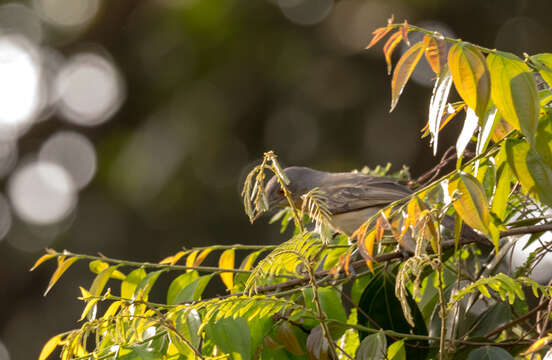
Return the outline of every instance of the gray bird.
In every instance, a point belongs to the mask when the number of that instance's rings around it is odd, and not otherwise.
[[[349,236],[379,210],[393,202],[406,197],[412,193],[410,189],[388,178],[378,177],[360,173],[331,173],[312,169],[305,167],[287,167],[284,171],[290,182],[287,187],[295,204],[301,206],[302,200],[301,196],[307,193],[314,188],[320,188],[327,198],[326,206],[331,214],[331,225],[334,230]],[[270,208],[289,205],[275,175],[266,184],[266,192]]]

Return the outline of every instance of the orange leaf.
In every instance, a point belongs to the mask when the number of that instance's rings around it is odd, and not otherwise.
[[[401,34],[404,41],[409,47],[410,45],[410,41],[409,43],[408,36],[409,26],[407,21],[406,19],[400,29]]]
[[[424,39],[425,49],[425,56],[430,66],[435,73],[435,74],[439,76],[443,70],[446,64],[447,58],[447,50],[446,43],[443,39],[428,35],[425,35]]]
[[[183,251],[179,251],[179,252],[172,256],[167,257],[159,262],[159,264],[165,264],[174,265],[180,258],[186,254],[187,253]]]
[[[522,355],[527,355],[540,350],[552,340],[552,334],[548,334],[548,335],[535,341]]]
[[[384,51],[385,58],[387,65],[388,74],[391,74],[392,66],[391,57],[393,52],[396,47],[400,42],[402,38],[402,35],[400,31],[399,31],[390,36],[383,48],[383,53]]]
[[[366,50],[370,48],[374,45],[392,30],[392,24],[394,19],[393,15],[392,17],[388,19],[388,25],[385,27],[380,27],[373,31],[373,37],[370,42],[366,47]]]
[[[345,255],[345,262],[344,267],[346,275],[348,276],[350,275],[350,271],[349,266],[350,268],[350,263],[352,255],[352,251],[350,250],[349,249]]]
[[[366,261],[366,264],[373,273],[373,255],[376,231],[372,231],[361,240],[359,239],[358,247],[361,254]]]
[[[39,258],[32,267],[29,271],[33,271],[35,269],[40,265],[46,261],[56,256],[55,254],[45,254]]]
[[[200,266],[203,261],[209,254],[212,250],[212,248],[207,248],[202,251],[199,254],[196,259],[194,263],[194,266]]]
[[[222,253],[219,259],[219,268],[224,269],[234,269],[234,257],[235,253],[234,249],[228,249]],[[233,289],[233,273],[229,272],[221,272],[220,276],[227,289],[230,291]]]
[[[392,83],[392,96],[390,113],[394,109],[398,102],[400,96],[414,69],[418,63],[424,51],[424,46],[423,42],[418,42],[407,50],[399,60],[393,74]]]
[[[198,250],[195,250],[187,257],[185,265],[187,267],[193,267],[195,263],[198,252]],[[186,272],[190,272],[194,270],[192,269],[187,269]]]
[[[383,219],[382,216],[379,216],[376,222],[376,228],[375,226],[376,236],[376,240],[380,241],[383,237],[385,229],[382,223]]]

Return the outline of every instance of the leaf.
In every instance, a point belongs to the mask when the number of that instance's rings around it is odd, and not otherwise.
[[[56,335],[47,341],[43,348],[42,348],[41,352],[39,356],[39,360],[46,360],[49,356],[55,349],[57,346],[61,344],[61,335]]]
[[[433,154],[437,154],[438,136],[441,129],[441,125],[442,115],[444,112],[447,104],[447,100],[452,86],[452,76],[445,63],[445,67],[442,74],[437,79],[434,86],[430,102],[428,125],[429,132],[432,136]]]
[[[506,150],[508,163],[524,189],[548,206],[552,206],[552,193],[550,189],[552,185],[552,170],[532,148],[527,141],[521,140],[508,140],[506,143]]]
[[[99,302],[100,298],[96,298],[89,300],[82,313],[81,316],[78,321],[82,321],[90,312],[94,307],[95,309],[98,302]],[[95,319],[96,308],[95,310],[94,308],[93,315],[88,319],[91,320]]]
[[[404,344],[404,340],[398,340],[400,341],[396,341],[388,347],[387,355],[387,359],[390,360],[406,360],[406,353]]]
[[[189,254],[186,260],[185,266],[188,267],[193,267],[195,263],[197,255],[198,255],[198,250],[195,250]],[[189,272],[193,271],[193,269],[188,269],[185,271]]]
[[[364,258],[369,269],[373,272],[373,258],[374,244],[376,235],[376,231],[372,230],[365,236],[359,237],[359,241],[358,246],[360,252],[363,258]]]
[[[491,90],[491,80],[489,71],[484,57],[478,49],[465,42],[460,42],[453,45],[449,51],[448,60],[449,68],[451,72],[455,87],[464,101],[475,113],[480,119],[484,116],[489,102]]]
[[[427,61],[434,72],[437,76],[441,76],[447,64],[447,46],[445,41],[441,37],[437,37],[429,35],[424,35],[425,52],[425,56]]]
[[[66,258],[65,256],[61,256],[57,258],[58,262],[57,268],[54,272],[44,293],[43,296],[46,296],[51,289],[59,279],[64,272],[75,262],[80,258],[76,257],[72,257],[67,259]]]
[[[261,250],[254,252],[247,255],[246,257],[242,262],[240,269],[247,270],[253,269],[252,268],[256,260],[261,253],[263,251]]]
[[[418,63],[425,49],[423,42],[418,42],[408,49],[399,60],[393,74],[392,83],[392,98],[390,112],[392,112],[398,102],[400,96],[414,69]]]
[[[329,352],[329,346],[328,341],[323,334],[321,326],[317,324],[317,326],[313,328],[307,338],[306,343],[306,348],[309,359],[326,360],[330,359],[328,352]]]
[[[527,355],[540,350],[545,346],[551,341],[552,341],[552,334],[548,334],[548,335],[537,340],[524,352],[523,351],[522,355]]]
[[[286,321],[283,321],[278,330],[277,337],[283,344],[289,352],[295,355],[300,355],[305,354],[290,324]]]
[[[191,272],[187,272],[175,278],[171,283],[167,292],[167,301],[166,299],[168,305],[172,305],[176,304],[175,300],[178,294],[187,286],[193,281],[197,279],[199,275],[196,270]]]
[[[109,279],[114,272],[120,265],[117,265],[106,268],[97,275],[93,281],[93,282],[89,290],[92,296],[100,296],[103,290]]]
[[[200,266],[201,264],[205,259],[212,251],[214,249],[210,248],[208,248],[203,250],[202,250],[197,257],[193,265],[194,266]]]
[[[487,60],[491,76],[491,96],[494,103],[506,121],[516,129],[520,130],[528,139],[531,142],[537,129],[539,106],[538,97],[535,79],[524,62],[512,54],[500,52],[488,54]]]
[[[453,203],[455,210],[461,217],[463,221],[473,228],[480,231],[484,234],[490,237],[490,233],[489,226],[491,218],[488,206],[488,201],[483,187],[476,178],[469,174],[464,172],[460,172],[449,182],[448,189],[449,194],[452,198],[454,192],[458,192],[460,197]]]
[[[385,360],[387,351],[387,341],[385,336],[382,331],[374,334],[367,336],[362,340],[356,354],[355,359],[358,360]]]
[[[173,265],[177,263],[180,259],[182,257],[187,253],[184,251],[179,251],[179,252],[172,256],[167,257],[159,262],[159,264],[166,264]]]
[[[401,36],[407,46],[410,46],[410,41],[409,43],[408,36],[409,26],[407,20],[405,20],[403,24],[400,28]]]
[[[211,274],[202,276],[194,280],[177,293],[174,300],[174,304],[180,304],[186,302],[199,301],[206,287],[211,279],[213,275]]]
[[[44,254],[38,259],[30,269],[29,271],[33,271],[34,270],[40,265],[46,261],[53,258],[57,256],[56,254]]]
[[[401,42],[402,38],[402,35],[400,31],[397,31],[397,32],[390,36],[390,37],[384,46],[383,49],[384,54],[387,65],[387,69],[388,75],[390,75],[392,70],[392,54],[397,45]]]
[[[491,206],[491,211],[501,220],[505,219],[508,200],[511,189],[511,182],[513,175],[512,171],[507,162],[506,146],[503,145],[500,150],[498,155],[495,158],[497,169],[497,179],[498,179],[493,196]]]
[[[136,288],[134,292],[135,298],[143,300],[147,300],[148,295],[161,273],[168,271],[167,269],[162,269],[148,274],[142,279]]]
[[[457,155],[459,159],[461,157],[466,147],[470,141],[478,127],[478,118],[474,111],[469,107],[466,112],[466,116],[462,130],[457,140],[456,145]]]
[[[503,349],[498,347],[490,346],[483,346],[470,352],[466,360],[505,360],[514,359],[510,354]]]
[[[388,23],[386,27],[382,27],[378,28],[372,32],[373,36],[373,37],[370,42],[366,47],[366,50],[370,48],[374,45],[392,30],[392,26],[394,19],[393,15],[392,17],[388,19]]]
[[[544,53],[542,54],[538,54],[530,57],[531,61],[535,64],[539,72],[543,79],[548,85],[548,87],[552,87],[552,53]]]
[[[499,119],[498,120],[497,114],[498,110],[493,106],[485,115],[481,121],[481,127],[478,138],[476,149],[476,155],[482,154],[486,149],[488,145]]]
[[[234,269],[234,259],[235,253],[234,249],[229,249],[224,251],[221,255],[219,259],[219,268],[224,269]],[[234,274],[230,272],[221,272],[220,276],[228,291],[232,290],[234,286],[233,282],[233,278]]]
[[[475,338],[484,336],[512,320],[512,313],[510,308],[506,303],[498,302],[491,306],[482,313],[478,318],[478,323],[471,332],[470,337]],[[478,287],[482,294],[490,298],[490,294],[484,285],[480,288]],[[481,288],[486,290],[481,291]]]
[[[128,274],[126,278],[121,284],[121,297],[125,299],[133,299],[134,294],[135,290],[138,285],[146,275],[146,271],[142,268],[139,268],[132,271]]]

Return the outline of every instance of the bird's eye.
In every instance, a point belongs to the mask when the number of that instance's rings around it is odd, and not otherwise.
[[[279,194],[283,196],[284,196],[284,190],[280,188],[278,191]]]

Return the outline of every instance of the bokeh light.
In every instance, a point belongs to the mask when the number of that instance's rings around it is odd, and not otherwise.
[[[46,225],[55,223],[61,221],[70,214],[76,203],[77,198],[75,185],[71,176],[62,166],[54,163],[42,161],[31,161],[15,170],[9,180],[8,187],[8,194],[13,207],[17,215],[26,222],[37,225]]]
[[[0,341],[0,360],[11,360],[10,355],[8,350],[4,343]]]
[[[118,71],[110,60],[96,53],[81,53],[70,58],[60,71],[56,79],[55,89],[59,104],[59,110],[64,118],[71,122],[79,125],[90,126],[101,124],[110,118],[119,108],[124,98],[123,82]]]
[[[93,144],[84,136],[75,132],[63,131],[55,134],[46,141],[41,148],[39,155],[39,161],[50,162],[62,166],[71,176],[76,187],[80,190],[87,185],[93,177],[96,171],[97,163],[96,156]]]
[[[69,1],[63,0],[34,0],[33,3],[35,9],[40,14],[44,21],[52,25],[60,27],[68,27],[72,28],[85,26],[95,17],[98,12],[100,4],[100,0],[73,0]]]
[[[6,176],[13,169],[16,164],[18,156],[17,144],[14,140],[10,139],[0,139],[0,178]]]
[[[278,3],[284,16],[294,23],[301,25],[313,25],[319,23],[327,17],[331,11],[333,6],[333,0],[279,0]]]
[[[39,59],[35,48],[27,39],[19,35],[0,36],[0,137],[7,138],[13,138],[22,134],[31,124],[42,105],[41,94],[42,90],[41,83],[41,71]]]
[[[4,195],[0,194],[0,240],[4,239],[8,233],[12,225],[12,216],[10,206],[7,200]]]
[[[23,4],[15,3],[8,3],[0,6],[0,31],[4,33],[17,33],[23,35],[28,39],[35,43],[39,43],[42,39],[43,35],[42,25],[39,18],[33,10]]]

